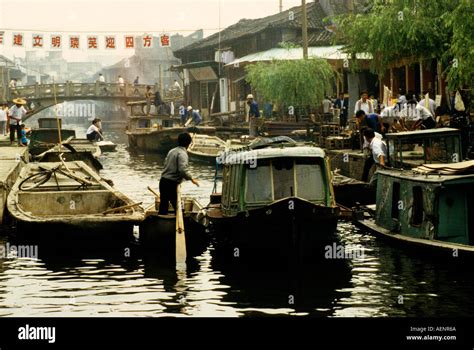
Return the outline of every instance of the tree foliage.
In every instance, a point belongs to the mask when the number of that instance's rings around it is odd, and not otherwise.
[[[448,68],[448,73],[451,87],[456,87],[472,81],[472,70],[474,66],[474,27],[472,18],[474,2],[469,0],[372,0],[371,7],[368,13],[362,14],[345,14],[334,18],[339,30],[337,40],[344,42],[347,50],[354,58],[356,53],[369,53],[374,58],[372,62],[372,70],[382,76],[388,67],[402,58],[429,59],[435,58],[441,60]],[[457,58],[457,68],[452,66],[453,58]]]
[[[325,94],[331,89],[331,84],[334,79],[334,70],[326,60],[315,58],[304,60],[275,60],[269,63],[261,62],[246,67],[247,74],[246,79],[252,86],[265,100],[282,105],[301,107],[320,104],[323,99]]]

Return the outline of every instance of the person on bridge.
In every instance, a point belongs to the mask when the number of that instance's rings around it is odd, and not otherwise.
[[[118,77],[119,90],[121,94],[122,93],[124,92],[125,82],[122,76],[120,74]]]
[[[15,138],[15,132],[17,135],[17,139],[18,145],[20,145],[21,137],[21,125],[22,119],[26,116],[27,112],[24,106],[26,103],[26,101],[20,98],[17,98],[12,101],[16,104],[10,108],[9,113],[8,111],[10,124],[9,126],[10,130],[10,145],[13,145]]]
[[[17,80],[16,78],[12,78],[10,81],[9,86],[10,92],[12,96],[18,96],[17,85]]]
[[[87,139],[92,142],[95,141],[100,141],[104,140],[104,138],[101,132],[100,127],[100,119],[96,118],[95,118],[89,128],[87,129],[86,134]]]
[[[181,133],[178,137],[178,146],[169,151],[165,159],[164,167],[159,184],[160,196],[159,215],[167,215],[170,203],[176,211],[177,187],[183,180],[190,180],[194,185],[199,186],[198,181],[193,178],[188,169],[188,158],[187,149],[191,143],[192,139],[189,133]]]

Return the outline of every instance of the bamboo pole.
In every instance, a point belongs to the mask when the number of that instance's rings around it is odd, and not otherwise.
[[[303,51],[303,57],[304,59],[308,59],[308,42],[307,21],[306,0],[302,0],[302,31]]]

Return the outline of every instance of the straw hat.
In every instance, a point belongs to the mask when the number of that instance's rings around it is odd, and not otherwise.
[[[250,95],[247,95],[247,99],[254,99],[254,96],[252,94],[248,94]]]
[[[193,107],[192,106],[188,106],[187,109],[189,111],[193,109]]]
[[[27,103],[26,101],[20,98],[15,98],[17,99],[13,99],[13,103],[15,104],[24,105]]]

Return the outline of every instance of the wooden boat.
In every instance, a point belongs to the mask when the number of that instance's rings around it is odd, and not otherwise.
[[[168,215],[162,215],[158,214],[159,198],[157,198],[155,203],[146,208],[144,221],[140,223],[139,232],[139,237],[141,245],[147,250],[153,250],[154,254],[175,258],[176,244],[176,216],[173,208],[171,207]],[[196,256],[202,253],[206,245],[207,239],[204,226],[198,222],[203,218],[203,209],[200,203],[194,198],[184,198],[184,212],[183,214],[184,220],[186,247],[189,256]]]
[[[103,140],[105,141],[100,141],[95,143],[100,149],[103,152],[112,152],[116,151],[117,144],[114,143],[110,141],[107,141]]]
[[[389,167],[377,170],[376,201],[375,206],[355,208],[354,219],[356,224],[372,233],[399,243],[406,244],[417,249],[424,248],[428,251],[441,253],[452,258],[454,252],[460,256],[474,254],[474,221],[472,215],[474,211],[474,161],[460,162],[461,143],[459,129],[441,128],[440,129],[405,132],[394,134],[387,134],[389,145]]]
[[[216,245],[232,249],[238,248],[240,255],[259,256],[268,253],[274,256],[296,256],[303,259],[316,259],[324,257],[324,246],[333,242],[338,238],[335,232],[339,209],[336,204],[331,179],[331,174],[328,159],[320,148],[309,146],[299,146],[294,143],[281,143],[283,139],[275,138],[275,148],[261,140],[246,150],[225,152],[221,157],[223,165],[223,181],[222,194],[213,193],[207,210],[204,222],[209,228],[212,238]]]
[[[215,136],[204,135],[200,134],[194,134],[192,142],[188,149],[188,154],[190,159],[194,161],[203,162],[210,164],[216,164],[216,157],[225,150],[229,147],[236,147],[235,143],[227,142]]]
[[[31,154],[36,155],[40,154],[46,151],[60,142],[58,135],[58,122],[56,118],[39,118],[38,121],[39,128],[31,128],[30,139],[30,143],[28,147]],[[61,119],[59,119],[59,123],[61,130],[61,140],[65,140],[72,137],[75,138],[76,134],[75,130],[69,129],[63,129],[61,126]]]
[[[62,156],[63,160],[68,162],[73,161],[82,161],[98,173],[98,172],[104,168],[99,160],[101,153],[100,147],[92,143],[86,139],[77,139],[71,137],[62,143],[61,147],[57,145],[38,155],[34,156],[34,160],[41,162],[60,162],[60,155]]]
[[[111,243],[128,239],[132,237],[133,226],[143,220],[144,216],[143,209],[126,196],[114,188],[83,162],[79,161],[74,162],[42,163],[28,163],[22,170],[7,199],[7,206],[10,213],[17,223],[16,235],[30,239],[41,239],[66,240],[70,238],[85,238],[110,240]]]
[[[144,115],[143,108],[147,104],[143,102],[130,102],[131,109],[131,115],[128,119],[128,123],[126,133],[128,137],[128,143],[130,148],[146,151],[165,153],[177,146],[178,135],[184,132],[188,132],[192,134],[200,134],[215,135],[216,129],[213,127],[204,126],[192,127],[186,127],[180,126],[180,119],[166,115]]]
[[[419,249],[423,248],[427,251],[438,252],[449,258],[467,256],[474,256],[474,219],[472,215],[474,211],[474,161],[454,163],[453,164],[425,165],[412,171],[390,169],[377,171],[377,202],[375,207],[361,208],[355,211],[355,223],[370,232],[387,239]],[[440,171],[444,168],[451,169],[458,168],[463,173],[450,172],[448,176]],[[424,169],[434,169],[428,172]]]

